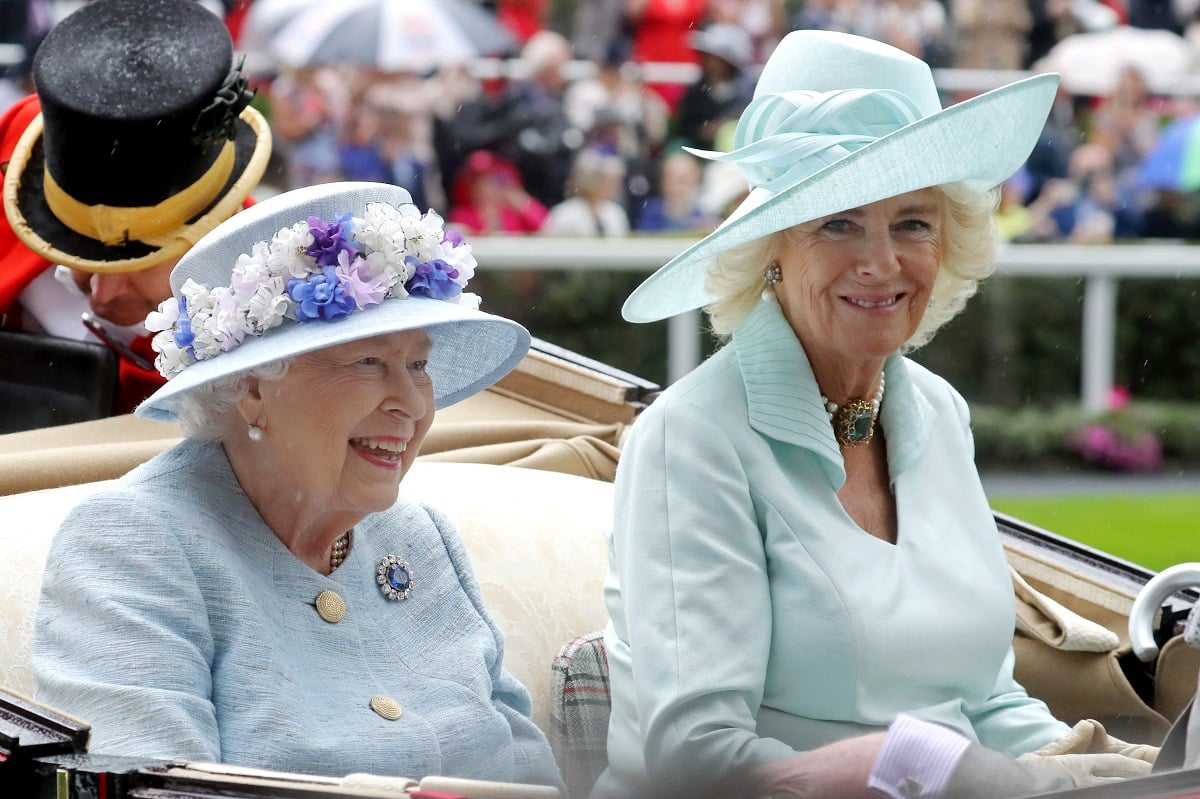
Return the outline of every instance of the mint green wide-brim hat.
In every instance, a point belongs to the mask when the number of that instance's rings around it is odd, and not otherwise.
[[[423,329],[433,341],[427,368],[432,381],[436,408],[443,408],[487,388],[514,369],[530,349],[530,332],[514,321],[477,310],[472,304],[427,296],[402,290],[327,320],[322,317],[298,320],[294,303],[291,315],[258,334],[246,334],[240,343],[174,370],[164,370],[158,338],[154,344],[160,355],[157,364],[169,381],[135,409],[135,415],[160,421],[177,421],[180,397],[216,380],[325,348],[395,332]],[[440,217],[425,225],[403,227],[394,222],[402,214],[410,221],[423,215],[404,188],[384,183],[346,182],[313,185],[276,195],[239,212],[204,236],[173,268],[170,279],[175,307],[189,296],[189,284],[222,293],[245,280],[234,268],[280,239],[298,223],[368,217],[374,207],[392,211],[393,226],[384,237],[398,254],[396,262],[409,253],[425,261],[448,250],[439,243],[455,235],[442,228]],[[336,282],[318,266],[311,267],[308,278]],[[298,253],[292,262],[294,271],[310,261]],[[355,281],[340,280],[339,292],[347,282],[369,283],[360,272]],[[475,267],[469,250],[457,257]],[[467,244],[456,239],[449,251]],[[282,251],[302,253],[303,248],[294,247]],[[440,240],[419,242],[421,235]],[[191,318],[192,333],[199,322]],[[168,335],[181,329],[177,322]]]
[[[1060,82],[1057,74],[1034,75],[943,109],[929,65],[910,54],[876,40],[832,31],[804,30],[791,32],[781,41],[764,66],[753,99],[739,120],[731,153],[689,150],[706,159],[736,163],[751,189],[748,195],[717,229],[679,254],[640,284],[625,302],[621,314],[630,322],[651,322],[705,306],[718,299],[705,292],[705,281],[712,258],[720,252],[807,221],[927,187],[965,181],[986,190],[1001,184],[1024,164],[1042,132]]]

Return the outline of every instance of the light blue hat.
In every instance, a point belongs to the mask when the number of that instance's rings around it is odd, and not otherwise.
[[[1060,81],[1056,74],[1039,75],[1009,84],[943,109],[929,65],[908,53],[872,39],[832,31],[802,30],[787,34],[764,65],[753,100],[739,119],[732,153],[690,150],[704,159],[734,162],[752,189],[746,198],[715,231],[688,248],[646,279],[627,299],[621,313],[630,322],[651,322],[707,305],[717,299],[704,290],[708,266],[717,253],[803,222],[923,188],[963,181],[988,189],[997,186],[1024,164],[1042,131]]]
[[[205,236],[182,258],[170,274],[173,294],[145,323],[155,334],[156,365],[169,381],[136,409],[136,415],[162,421],[176,421],[180,396],[217,379],[324,348],[389,333],[422,328],[433,340],[428,368],[433,384],[436,407],[444,407],[485,389],[511,371],[527,353],[532,338],[525,328],[513,321],[478,311],[478,296],[462,292],[477,265],[468,244],[454,231],[445,229],[439,215],[417,209],[405,189],[382,183],[347,182],[316,185],[278,194],[234,215]]]

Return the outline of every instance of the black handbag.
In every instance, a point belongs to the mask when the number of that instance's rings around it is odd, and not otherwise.
[[[0,434],[105,418],[110,415],[118,385],[118,358],[109,348],[101,344],[23,332],[0,330]]]

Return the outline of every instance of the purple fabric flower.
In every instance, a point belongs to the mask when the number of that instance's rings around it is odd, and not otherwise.
[[[423,262],[411,255],[405,258],[405,264],[413,268],[413,274],[405,286],[411,296],[422,296],[440,300],[453,299],[461,294],[463,288],[455,280],[458,275],[458,270],[439,258],[429,262]]]
[[[465,243],[465,238],[459,230],[452,228],[444,231],[444,236],[443,241],[448,242],[451,246],[453,248],[460,246]]]
[[[316,259],[318,266],[337,266],[340,252],[347,251],[351,257],[358,252],[358,246],[348,238],[352,228],[352,214],[347,213],[328,223],[316,217],[310,217],[308,222],[313,241],[305,250],[306,254]]]
[[[357,309],[357,305],[353,297],[347,295],[336,273],[335,266],[325,266],[321,271],[304,279],[294,278],[289,280],[287,286],[289,297],[298,304],[295,311],[298,320],[302,322],[316,320],[333,321]]]
[[[387,296],[387,274],[373,275],[366,258],[353,258],[343,251],[340,255],[336,272],[345,295],[354,300],[358,308],[365,308],[382,302]]]

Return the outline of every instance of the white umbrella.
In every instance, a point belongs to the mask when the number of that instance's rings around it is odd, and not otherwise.
[[[1065,37],[1033,66],[1037,72],[1058,72],[1062,74],[1064,88],[1075,94],[1102,96],[1110,94],[1116,87],[1121,70],[1126,66],[1137,67],[1152,89],[1168,86],[1187,75],[1194,67],[1196,51],[1186,38],[1165,30],[1118,26],[1107,30],[1078,33]]]
[[[463,63],[475,57],[510,55],[517,49],[516,39],[504,29],[495,16],[468,0],[343,0],[315,3],[310,0],[273,0],[278,4],[293,4],[293,13],[281,12],[286,19],[272,33],[267,51],[281,64],[301,66],[323,63],[347,63],[368,65],[387,71],[426,71],[440,66]],[[262,13],[269,23],[280,21],[268,15],[273,9],[263,9]],[[254,5],[271,2],[258,0]]]
[[[325,0],[252,0],[241,27],[238,48],[246,56],[245,69],[252,73],[267,72],[279,66],[270,51],[272,39],[300,12],[325,2]]]

